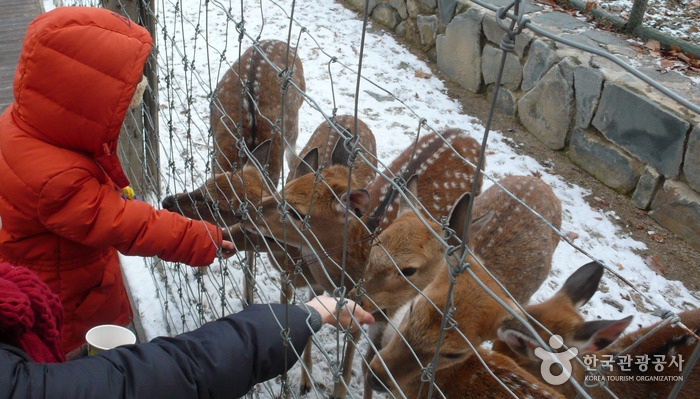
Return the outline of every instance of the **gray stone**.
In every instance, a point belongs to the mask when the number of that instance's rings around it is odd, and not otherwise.
[[[562,38],[572,41],[572,42],[591,47],[596,49],[600,49],[599,44],[593,40],[587,37],[583,36],[579,34],[570,34],[561,34]],[[569,48],[572,46],[559,42],[555,42],[555,46],[558,48]]]
[[[496,102],[496,106],[506,114],[510,116],[516,115],[517,111],[517,99],[514,93],[504,87],[501,87],[498,92],[498,96]],[[490,85],[488,89],[487,98],[490,102],[493,97],[493,92],[496,85]]]
[[[431,8],[419,0],[406,0],[407,14],[408,12],[409,17],[415,18],[419,15],[429,15],[434,13],[433,9],[438,5],[435,1],[435,7]]]
[[[683,155],[684,144],[690,124],[686,121],[661,108],[644,97],[614,83],[606,82],[603,91],[598,109],[591,123],[608,139],[639,159],[649,164],[666,177],[674,177],[678,176]]]
[[[566,57],[560,61],[558,65],[560,69],[562,74],[565,78],[569,84],[573,86],[574,82],[574,70],[581,64],[577,60],[571,57]]]
[[[482,58],[482,73],[485,84],[495,83],[498,77],[503,51],[489,44],[484,47]],[[506,61],[500,83],[510,90],[518,90],[522,77],[522,67],[517,57],[512,53],[506,54]]]
[[[587,30],[582,33],[582,35],[591,39],[597,43],[602,44],[605,49],[612,54],[621,54],[630,57],[637,57],[637,51],[631,47],[629,43],[622,39],[618,35],[602,30]]]
[[[457,0],[437,0],[438,6],[439,11],[440,21],[443,25],[447,25],[453,18],[455,14],[455,10],[457,5]]]
[[[365,0],[346,0],[346,1],[351,7],[353,9],[361,11],[364,11],[365,4]],[[368,6],[369,8],[369,14],[371,15],[378,2],[378,0],[369,0]]]
[[[700,195],[692,190],[686,185],[680,182],[671,180],[667,180],[662,187],[657,193],[651,205],[652,210],[648,214],[661,225],[677,234],[693,247],[700,250],[700,218]]]
[[[685,158],[683,171],[688,184],[696,191],[700,192],[700,125],[694,127],[689,136]]]
[[[529,90],[533,88],[544,74],[559,60],[555,52],[551,49],[545,41],[541,40],[535,40],[531,45],[529,55],[523,69],[522,90]]]
[[[601,72],[592,68],[584,66],[578,66],[574,72],[575,92],[577,109],[576,116],[576,126],[586,129],[589,125],[599,101],[602,90],[604,78]]]
[[[372,13],[372,19],[377,22],[387,27],[393,31],[397,26],[401,20],[399,15],[397,11],[387,3],[382,3],[377,5]]]
[[[500,47],[501,42],[502,42],[505,32],[498,24],[494,13],[487,13],[484,18],[483,23],[483,30],[486,37],[489,41]],[[514,53],[519,57],[523,57],[526,49],[533,37],[532,33],[528,30],[524,30],[516,36]]]
[[[438,7],[437,0],[420,0],[424,5],[433,10],[437,8]]]
[[[551,12],[549,13],[542,13],[531,18],[532,22],[543,27],[553,27],[566,32],[574,32],[586,27],[588,26],[585,23],[566,13],[556,12]]]
[[[438,68],[442,71],[451,79],[470,91],[477,93],[482,90],[481,61],[481,22],[484,14],[477,9],[473,8],[464,13],[457,15],[448,25],[444,34],[437,37],[436,47]]]
[[[638,182],[632,197],[632,204],[639,209],[647,209],[651,203],[656,193],[661,186],[664,179],[657,171],[647,165]]]
[[[518,103],[518,113],[521,122],[530,132],[541,140],[549,149],[560,150],[565,147],[568,132],[571,125],[575,109],[573,88],[562,74],[559,67],[554,67],[541,79],[535,88],[523,96]]]
[[[408,13],[406,4],[406,0],[389,0],[389,4],[395,9],[396,9],[401,19],[404,20],[408,18]]]
[[[616,146],[593,133],[576,128],[572,133],[568,153],[569,158],[576,164],[607,186],[623,194],[631,192],[635,187],[644,167],[642,163],[625,153]]]
[[[439,23],[437,15],[430,15],[426,16],[422,15],[419,15],[416,20],[418,29],[420,36],[421,44],[428,46],[432,46],[435,44]]]

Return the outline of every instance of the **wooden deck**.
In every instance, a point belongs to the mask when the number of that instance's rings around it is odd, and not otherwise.
[[[39,0],[0,0],[0,43],[0,112],[4,111],[7,106],[13,101],[12,84],[13,77],[20,51],[27,27],[31,21],[43,11],[43,3]]]

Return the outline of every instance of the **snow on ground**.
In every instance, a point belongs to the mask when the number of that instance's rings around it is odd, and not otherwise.
[[[207,132],[209,108],[207,94],[239,53],[235,23],[225,19],[228,12],[237,23],[244,14],[246,34],[263,39],[287,40],[292,0],[233,3],[207,2],[186,0],[179,4],[163,1],[158,3],[160,76],[170,75],[171,91],[162,80],[160,85],[161,119],[161,155],[165,195],[192,189],[200,184],[207,175],[208,143]],[[428,66],[392,37],[370,23],[366,38],[362,71],[358,116],[370,126],[376,136],[379,160],[386,165],[413,141],[422,117],[435,131],[457,126],[481,142],[484,132],[483,122],[462,113],[460,104],[448,97],[442,81],[436,78],[416,78],[416,71],[429,72]],[[561,200],[564,213],[562,231],[578,233],[575,243],[588,253],[612,267],[646,297],[659,306],[677,311],[698,306],[700,302],[680,282],[667,280],[651,271],[635,252],[645,246],[621,233],[611,221],[617,215],[592,209],[584,200],[590,193],[587,189],[570,184],[559,176],[546,173],[545,168],[533,159],[515,153],[513,147],[518,145],[498,132],[491,132],[487,147],[487,173],[497,179],[508,174],[527,175],[539,172]],[[328,116],[336,106],[339,114],[352,114],[354,107],[356,74],[363,22],[340,4],[317,0],[296,2],[291,38],[297,44],[304,67],[308,95],[316,103],[306,102],[300,110],[300,133],[297,145],[300,149],[323,118],[317,107]],[[217,261],[199,281],[190,268],[180,265],[153,265],[151,260],[123,256],[124,269],[148,338],[177,333],[194,328],[203,321],[240,310],[241,269],[235,259],[221,266]],[[583,308],[587,318],[619,318],[635,314],[635,325],[647,325],[659,320],[649,313],[655,307],[607,273],[601,291]],[[531,300],[537,302],[548,298],[576,268],[589,261],[587,257],[562,241],[556,249],[551,276]],[[257,275],[258,295],[261,302],[278,301],[277,274],[262,255],[266,265]],[[318,397],[327,396],[333,384],[328,362],[316,348],[313,355],[316,365],[313,376],[326,389],[311,394]],[[335,329],[326,326],[318,337],[321,345],[335,359],[338,353]],[[354,397],[362,396],[361,363],[356,357],[351,392]],[[280,385],[274,381],[259,388],[261,396],[272,397]],[[291,385],[296,389],[300,372],[298,364],[290,373]],[[186,97],[189,91],[192,106],[188,109]],[[386,101],[387,92],[396,97]],[[485,189],[492,183],[485,181]]]

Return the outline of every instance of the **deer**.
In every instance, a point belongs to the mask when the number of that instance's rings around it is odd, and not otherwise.
[[[306,161],[301,163],[292,179],[288,180],[284,188],[284,202],[280,196],[270,196],[263,199],[260,216],[256,219],[255,226],[247,226],[248,233],[262,235],[267,242],[274,240],[279,248],[295,254],[296,259],[291,259],[303,265],[303,275],[307,282],[316,287],[314,291],[336,292],[338,288],[347,292],[352,289],[364,273],[374,232],[381,222],[389,223],[394,198],[381,198],[375,203],[384,209],[369,212],[372,192],[382,196],[390,195],[391,191],[375,178],[366,189],[355,178],[355,172],[350,180],[347,165],[338,164],[315,171]],[[462,180],[453,185],[447,184],[443,198],[432,195],[433,189],[423,191],[424,197],[418,198],[432,210],[439,209],[447,214],[448,206],[443,203],[445,197],[458,198],[457,190],[471,189],[474,182],[475,164],[480,151],[479,143],[459,129],[450,129],[444,132],[427,135],[418,141],[418,148],[414,153],[413,146],[406,149],[389,167],[385,174],[398,175],[402,170],[409,170],[428,181],[451,181],[458,171]],[[344,397],[351,374],[351,364],[355,349],[355,345],[349,345],[344,359],[343,372],[345,384],[338,384],[333,397]],[[302,373],[301,392],[305,393],[311,389],[311,381]],[[370,219],[376,222],[374,230],[369,229]],[[279,208],[285,212],[285,217],[281,219]],[[308,346],[304,358],[311,351]],[[305,362],[310,371],[310,362]],[[452,148],[461,152],[455,154]],[[359,332],[354,338],[359,339]]]
[[[484,399],[513,397],[539,399],[564,399],[563,395],[542,383],[535,377],[523,369],[511,358],[501,353],[481,347],[476,347],[476,356],[470,356],[464,361],[438,371],[435,375],[432,384],[433,394],[430,398],[471,399]],[[411,381],[400,387],[404,397],[409,398],[422,399],[427,398],[431,387],[430,383],[419,378]],[[400,308],[393,314],[392,319],[394,326],[399,324],[414,301],[412,300]],[[392,326],[387,325],[381,339],[382,346],[386,346],[396,333],[396,329]],[[395,396],[400,396],[396,391]]]
[[[697,337],[673,323],[666,324],[648,338],[615,360],[613,358],[660,324],[656,323],[627,334],[621,335],[632,322],[632,316],[616,320],[602,320],[586,321],[578,310],[590,300],[597,290],[605,269],[598,262],[590,262],[577,269],[551,298],[541,303],[524,307],[525,312],[540,323],[550,332],[559,336],[561,342],[584,363],[572,360],[571,377],[593,398],[611,398],[610,394],[596,382],[605,381],[606,386],[617,398],[667,398],[676,383],[671,377],[681,376],[682,362],[689,360],[698,342]],[[536,350],[541,346],[529,330],[514,318],[505,317],[498,330],[499,339],[494,342],[493,349],[514,359],[523,368],[539,378],[543,383],[548,384],[542,377],[542,357],[538,357]],[[677,398],[697,398],[700,391],[700,367],[696,363]],[[679,312],[680,321],[697,335],[700,331],[700,308]],[[578,392],[571,383],[551,386],[567,397],[574,398]],[[538,325],[532,324],[533,328],[545,343],[550,342],[551,335]],[[601,371],[601,375],[593,374],[587,377],[587,368]],[[665,381],[653,381],[646,377],[670,377]],[[653,362],[658,360],[668,364],[659,368]],[[676,366],[669,364],[676,358]],[[648,361],[639,361],[647,356]]]
[[[215,89],[210,109],[210,122],[214,142],[213,175],[201,186],[190,192],[168,196],[162,200],[162,208],[195,219],[204,220],[221,226],[232,226],[240,221],[241,207],[255,208],[264,196],[269,195],[279,184],[283,153],[286,147],[287,159],[291,165],[298,134],[298,112],[303,102],[303,94],[295,89],[281,91],[286,84],[271,63],[281,70],[290,72],[291,79],[301,91],[305,91],[305,81],[302,63],[294,48],[279,40],[261,40],[258,46],[259,52],[254,46],[247,49],[223,76]],[[240,248],[246,248],[246,259],[244,287],[244,305],[253,303],[254,263],[254,252],[250,249],[258,243],[241,242],[243,238],[239,237]],[[277,131],[280,119],[283,131]],[[199,268],[204,273],[207,268]]]
[[[415,300],[410,310],[404,318],[397,334],[377,354],[370,362],[367,382],[374,390],[398,392],[420,376],[423,368],[433,361],[443,318],[442,312],[446,307],[451,278],[447,271],[449,263],[456,264],[455,256],[464,256],[464,264],[468,264],[475,276],[511,309],[517,309],[513,300],[526,302],[548,276],[553,253],[559,243],[559,235],[505,191],[494,185],[475,198],[473,208],[474,220],[469,224],[466,243],[474,255],[457,252],[447,257],[445,245],[423,245],[429,248],[438,247],[438,254],[425,255],[422,248],[415,247],[412,254],[401,253],[396,264],[386,265],[387,255],[404,249],[389,247],[386,251],[373,247],[379,255],[370,254],[370,276],[365,278],[367,297],[376,292],[375,308],[390,308],[402,300],[398,293],[404,291],[411,295],[418,294],[412,286],[416,274],[428,267],[436,276]],[[465,338],[475,346],[496,338],[499,322],[509,312],[470,276],[457,277],[452,292],[455,327],[447,330],[441,343],[436,373],[461,363],[472,357],[473,352],[465,342]],[[538,178],[530,176],[508,176],[499,181],[500,185],[540,215],[558,230],[561,225],[561,203],[549,186]],[[449,219],[449,229],[461,237],[467,223],[470,194],[465,192],[452,209]],[[398,219],[380,234],[379,241],[388,245],[415,234],[415,229],[429,229],[418,221],[399,229]],[[384,264],[388,282],[372,282],[373,276],[381,274],[376,264]],[[502,280],[506,289],[513,290],[511,299],[492,276],[487,273],[485,267]],[[413,212],[401,212],[399,218],[418,219]],[[377,293],[384,290],[382,283],[397,301]],[[452,235],[449,241],[453,246],[462,242]],[[408,277],[402,272],[407,266],[411,272]],[[439,259],[435,264],[422,259]]]

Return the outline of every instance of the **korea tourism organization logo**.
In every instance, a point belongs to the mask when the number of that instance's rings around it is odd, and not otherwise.
[[[585,382],[594,383],[598,381],[611,382],[615,381],[662,382],[674,382],[683,380],[681,374],[684,360],[680,354],[670,356],[664,355],[588,354],[581,357],[587,371],[593,373],[585,375]],[[542,348],[536,348],[534,354],[542,360],[540,371],[544,380],[551,385],[560,385],[568,381],[572,374],[572,363],[578,354],[578,348],[569,348],[565,351],[559,352],[550,352]],[[554,351],[563,347],[563,341],[560,335],[553,335],[548,342]]]

